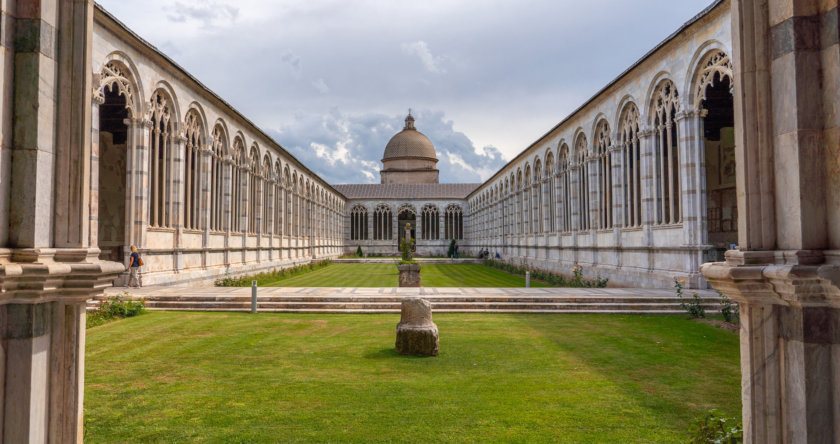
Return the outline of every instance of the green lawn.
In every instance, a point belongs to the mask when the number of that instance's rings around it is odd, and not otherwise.
[[[85,417],[87,442],[474,442],[557,442],[582,443],[685,442],[688,422],[706,409],[717,408],[732,416],[741,414],[738,335],[677,316],[458,314],[435,314],[440,331],[440,356],[432,358],[403,357],[393,352],[397,315],[330,315],[154,312],[87,330]]]
[[[372,264],[340,263],[330,265],[320,269],[263,285],[270,286],[298,287],[398,287],[398,275],[397,266],[393,264]],[[421,270],[421,279],[423,287],[525,287],[524,278],[482,265],[474,264],[423,264]],[[532,287],[545,287],[546,285],[532,280]]]

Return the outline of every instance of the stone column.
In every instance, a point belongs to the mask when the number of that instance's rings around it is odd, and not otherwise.
[[[209,245],[211,209],[210,201],[213,197],[211,194],[211,180],[216,179],[211,177],[212,150],[210,145],[205,145],[200,151],[200,175],[201,187],[200,212],[198,212],[200,218],[199,225],[202,229],[203,233],[202,238],[202,269],[206,268],[208,263],[208,251]]]
[[[128,129],[128,139],[127,173],[128,185],[127,190],[130,194],[127,203],[126,231],[129,244],[133,244],[141,249],[147,248],[146,231],[150,223],[149,208],[150,191],[149,186],[149,140],[152,123],[149,119],[133,118],[126,121]]]
[[[172,146],[169,159],[170,171],[170,176],[172,185],[170,190],[169,197],[168,206],[172,223],[175,230],[175,234],[173,244],[174,262],[174,271],[180,271],[184,267],[182,250],[184,246],[182,242],[185,219],[185,195],[184,193],[186,144],[187,140],[182,131],[181,124],[173,125],[174,134],[170,135]]]
[[[741,333],[742,393],[745,443],[840,443],[840,313],[840,227],[837,222],[840,218],[840,145],[837,138],[840,119],[833,109],[840,100],[837,19],[837,1],[797,0],[734,0],[732,4],[736,158],[739,219],[739,250],[726,252],[726,262],[706,264],[700,270],[713,286],[740,303],[742,316]]]

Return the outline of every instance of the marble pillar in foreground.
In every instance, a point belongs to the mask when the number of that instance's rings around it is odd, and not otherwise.
[[[746,443],[840,443],[840,138],[838,132],[840,93],[840,56],[837,0],[733,0],[732,8],[735,81],[736,146],[739,222],[739,249],[727,252],[725,262],[705,264],[700,270],[715,288],[741,303],[741,337],[742,394]]]

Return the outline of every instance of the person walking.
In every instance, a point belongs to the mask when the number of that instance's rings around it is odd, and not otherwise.
[[[129,263],[127,269],[130,273],[128,287],[135,287],[139,288],[142,287],[140,280],[139,273],[139,269],[143,264],[142,260],[135,245],[130,246],[131,251]]]

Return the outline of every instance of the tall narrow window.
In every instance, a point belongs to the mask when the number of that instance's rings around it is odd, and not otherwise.
[[[612,175],[612,160],[610,130],[608,123],[603,119],[596,127],[595,138],[595,153],[597,157],[596,170],[598,185],[597,189],[598,205],[598,228],[601,229],[611,228],[613,224]]]
[[[252,146],[248,164],[248,202],[246,214],[247,220],[247,232],[252,233],[257,233],[257,220],[259,204],[258,204],[260,164],[258,150],[256,146]]]
[[[260,225],[261,225],[260,230],[263,234],[270,234],[272,225],[272,219],[273,197],[272,193],[273,189],[271,185],[271,161],[269,155],[265,154],[259,178],[260,183],[261,201],[262,202],[261,207],[262,211]]]
[[[675,119],[678,108],[678,96],[676,88],[670,80],[664,80],[659,84],[654,93],[653,100],[653,124],[655,179],[655,223],[660,224],[671,224],[680,222],[681,218],[680,205],[679,151],[678,144],[679,137]]]
[[[445,211],[445,234],[447,239],[454,239],[458,240],[463,239],[463,223],[462,210],[460,206],[452,204],[448,206]]]
[[[429,204],[422,207],[422,239],[427,240],[435,240],[439,239],[439,213],[436,206]]]
[[[273,211],[274,219],[274,235],[282,235],[283,233],[283,184],[283,173],[279,159],[275,162],[274,173],[274,179],[273,183],[274,193],[274,207]]]
[[[543,210],[543,193],[542,186],[543,178],[541,161],[538,159],[535,164],[533,194],[532,201],[533,225],[535,233],[543,233],[545,228],[543,222],[544,213]]]
[[[556,177],[554,157],[554,153],[548,153],[546,158],[545,173],[546,179],[544,182],[544,207],[545,229],[550,232],[554,232],[557,230],[556,225]]]
[[[247,158],[244,143],[241,138],[237,137],[234,142],[231,170],[232,170],[231,191],[231,230],[235,232],[243,232],[245,228],[242,223],[243,213],[243,185],[245,177],[244,174],[247,168]]]
[[[367,231],[367,221],[368,213],[366,208],[360,205],[355,205],[351,211],[351,226],[350,240],[365,240],[368,238]]]
[[[150,225],[154,227],[170,227],[172,223],[170,215],[171,181],[172,135],[173,127],[171,119],[170,101],[166,93],[158,89],[153,95],[151,101],[151,114],[150,118],[152,123],[150,130],[150,187],[151,196],[149,201],[150,207]]]
[[[622,162],[624,167],[622,177],[623,181],[624,211],[624,226],[631,227],[641,226],[641,188],[640,163],[641,159],[639,135],[639,112],[637,106],[631,102],[625,106],[620,121],[619,137],[620,137]]]
[[[571,190],[570,186],[571,182],[570,159],[568,145],[564,144],[560,147],[558,165],[559,207],[559,231],[568,232],[572,230],[572,222]]]
[[[209,228],[214,231],[220,231],[226,228],[224,220],[225,214],[225,171],[226,167],[224,163],[225,159],[228,154],[227,145],[227,137],[223,126],[217,124],[214,128],[212,134],[213,140],[211,150],[210,179],[210,224]]]
[[[523,234],[528,234],[532,233],[531,220],[532,220],[531,209],[531,195],[532,191],[531,186],[532,181],[530,165],[526,165],[524,174],[523,195]]]
[[[578,200],[578,204],[576,209],[578,214],[578,230],[586,230],[590,229],[589,181],[588,164],[588,153],[587,140],[584,134],[580,134],[575,145]]]
[[[374,240],[391,240],[393,237],[393,230],[392,225],[393,219],[393,215],[390,207],[383,204],[377,206],[374,212],[374,237],[373,235]]]
[[[184,166],[184,191],[183,195],[184,229],[201,229],[201,206],[201,150],[204,143],[204,131],[200,116],[194,108],[187,113],[184,123],[184,136],[186,140]]]
[[[524,233],[523,222],[522,224],[524,210],[523,203],[523,199],[522,195],[524,194],[522,188],[522,174],[521,170],[517,170],[516,187],[516,194],[514,198],[516,209],[515,211],[516,215],[516,234],[520,235]]]

